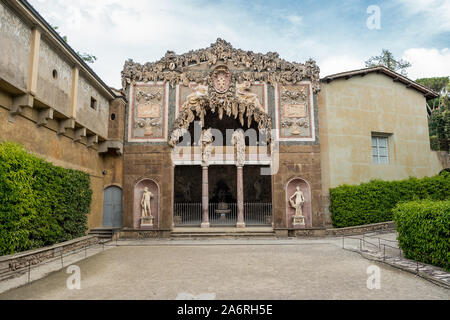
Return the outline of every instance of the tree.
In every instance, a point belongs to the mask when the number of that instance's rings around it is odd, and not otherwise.
[[[427,78],[417,79],[416,82],[433,90],[440,93],[441,96],[428,102],[431,107],[431,111],[429,123],[429,129],[432,149],[434,150],[449,151],[450,147],[450,77],[437,77],[433,78]]]
[[[407,61],[400,59],[401,60],[396,60],[393,55],[390,51],[386,49],[382,49],[382,54],[379,56],[374,56],[368,59],[365,63],[366,67],[384,66],[396,72],[398,72],[405,76],[407,75],[406,69],[412,65]]]
[[[77,55],[84,61],[87,63],[89,63],[93,64],[97,59],[97,57],[93,55],[86,53],[81,53],[77,51]],[[54,30],[59,34],[66,43],[68,43],[67,36],[63,36],[56,30],[58,30],[58,26],[53,26]]]

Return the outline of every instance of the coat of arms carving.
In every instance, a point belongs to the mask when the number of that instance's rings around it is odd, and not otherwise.
[[[231,79],[231,74],[229,70],[226,66],[218,66],[215,70],[212,77],[213,78],[213,82],[214,88],[216,92],[222,94],[227,92],[230,87]]]

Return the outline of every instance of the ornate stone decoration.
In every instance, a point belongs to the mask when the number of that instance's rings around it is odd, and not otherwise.
[[[237,85],[237,96],[239,101],[245,103],[249,103],[254,105],[262,110],[263,110],[262,106],[258,98],[257,94],[250,92],[251,84],[249,81],[245,81],[242,83]]]
[[[308,91],[309,87],[304,85],[290,85],[288,86],[280,86],[280,98],[279,100],[280,112],[279,116],[280,120],[281,137],[286,138],[292,137],[295,138],[309,137],[312,133],[311,122],[311,114],[310,101]]]
[[[278,53],[271,52],[264,54],[235,49],[227,42],[219,38],[210,47],[178,55],[169,50],[161,60],[152,63],[138,64],[129,59],[125,64],[122,73],[122,79],[123,91],[129,86],[139,83],[168,83],[173,88],[177,85],[188,87],[192,83],[196,83],[197,87],[177,111],[178,115],[169,134],[169,145],[174,147],[195,119],[199,119],[203,128],[206,112],[216,113],[221,120],[224,114],[239,120],[242,126],[250,127],[255,120],[259,129],[267,138],[270,146],[272,125],[271,118],[263,109],[257,95],[250,91],[250,87],[257,82],[266,84],[286,86],[294,86],[306,81],[310,82],[313,93],[320,92],[320,70],[314,61],[310,60],[303,64],[285,61],[279,57]],[[295,102],[305,98],[302,92],[286,92],[283,96],[283,104],[291,104],[285,108],[288,116],[283,118],[287,136],[307,136],[309,131],[304,125],[298,124],[303,115],[309,111],[307,103]],[[137,139],[146,135],[151,135],[160,138],[158,123],[153,121],[157,111],[151,104],[138,113],[142,116],[137,118],[134,125],[138,132]],[[151,100],[152,96],[144,95],[140,99],[146,101]],[[297,128],[291,128],[291,123],[295,120]],[[293,102],[289,103],[290,98]]]
[[[122,85],[124,90],[129,85],[139,82],[156,82],[160,81],[169,82],[172,87],[179,83],[188,86],[189,82],[208,83],[209,72],[190,70],[190,66],[206,63],[209,68],[220,63],[231,63],[238,69],[230,72],[239,82],[246,81],[253,82],[257,81],[269,83],[274,86],[278,83],[285,84],[296,84],[305,80],[311,80],[314,94],[320,91],[320,70],[314,60],[308,60],[305,64],[288,62],[280,58],[278,53],[270,52],[266,54],[256,53],[233,48],[231,44],[221,39],[217,39],[216,43],[212,44],[209,48],[192,51],[182,55],[177,55],[169,50],[162,59],[154,63],[139,64],[130,60],[126,61],[122,74]]]
[[[234,89],[231,85],[229,89],[225,94],[219,94],[213,90],[209,90],[209,95],[195,95],[188,99],[183,105],[177,118],[174,123],[169,139],[169,145],[174,147],[180,139],[189,128],[190,124],[198,117],[203,128],[204,124],[204,118],[208,110],[218,114],[219,119],[222,119],[224,114],[231,117],[238,118],[243,127],[246,123],[249,128],[254,120],[258,125],[259,130],[264,131],[270,145],[272,122],[270,117],[259,105],[255,104],[255,100],[239,99],[234,93]]]
[[[232,138],[232,144],[233,144],[235,148],[236,160],[236,166],[239,167],[243,167],[245,163],[246,151],[245,138],[244,134],[242,130],[237,130],[233,133]]]
[[[209,160],[210,160],[213,147],[212,146],[213,140],[213,136],[211,130],[211,128],[210,128],[206,130],[203,130],[200,141],[201,142],[202,150],[202,166],[204,167],[209,166]]]
[[[135,101],[133,110],[132,127],[133,127],[132,136],[136,138],[159,138],[163,137],[163,132],[164,100],[164,86],[154,86],[150,87],[146,86],[137,86],[136,88]]]
[[[226,93],[230,87],[231,78],[231,74],[227,66],[220,66],[215,69],[215,70],[212,76],[213,83],[215,91],[220,94]]]

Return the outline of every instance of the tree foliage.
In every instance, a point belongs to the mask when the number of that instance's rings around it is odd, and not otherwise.
[[[77,51],[77,55],[80,56],[81,59],[86,62],[89,63],[93,64],[97,59],[97,57],[91,54],[87,53],[81,53]],[[63,36],[56,30],[58,30],[58,26],[53,26],[54,30],[58,32],[58,34],[60,34],[63,40],[67,43],[68,43],[68,41],[67,36]]]
[[[400,59],[401,60],[396,60],[393,55],[390,51],[386,49],[382,49],[382,53],[378,56],[374,56],[368,59],[365,63],[366,67],[384,66],[396,72],[400,73],[405,76],[407,75],[406,69],[412,65],[407,61]]]
[[[433,78],[427,78],[417,79],[416,82],[433,90],[441,94],[439,98],[428,101],[428,104],[432,110],[430,116],[429,123],[429,127],[431,146],[433,150],[449,151],[450,147],[450,77],[437,77]]]

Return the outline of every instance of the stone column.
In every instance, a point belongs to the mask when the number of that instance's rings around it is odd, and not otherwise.
[[[237,166],[237,217],[238,219],[236,227],[239,228],[245,228],[244,213],[244,198],[243,194],[244,190],[243,185],[243,167],[241,166]]]
[[[208,228],[210,227],[209,216],[209,196],[208,175],[208,166],[202,166],[202,219],[201,228]]]

